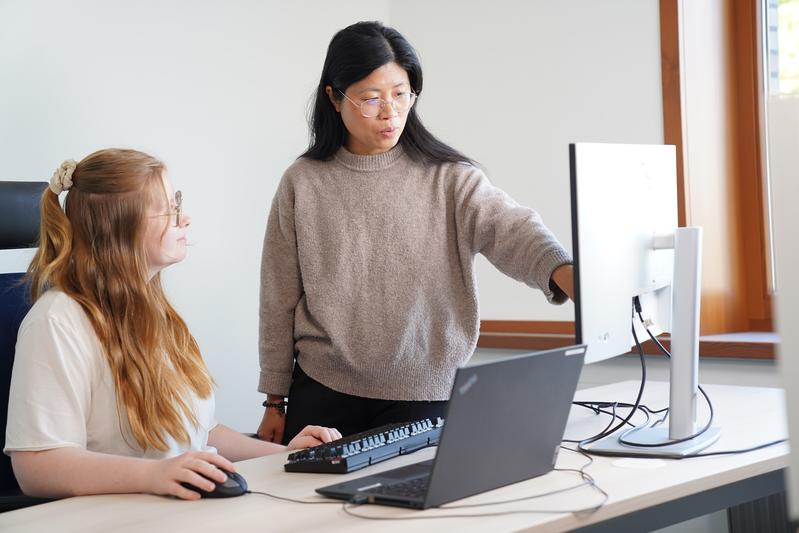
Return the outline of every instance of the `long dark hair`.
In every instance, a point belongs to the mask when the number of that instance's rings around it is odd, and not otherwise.
[[[345,142],[347,131],[339,114],[330,101],[325,89],[328,85],[332,87],[335,96],[339,101],[348,87],[369,75],[374,70],[390,62],[395,62],[407,72],[412,91],[421,96],[423,81],[422,68],[416,52],[407,40],[397,31],[378,22],[358,22],[336,33],[329,45],[320,81],[316,91],[314,106],[309,120],[310,134],[309,148],[300,156],[318,160],[329,160]],[[471,159],[438,139],[424,127],[414,107],[409,110],[405,127],[399,141],[406,153],[415,161],[428,163],[459,162],[474,163]]]

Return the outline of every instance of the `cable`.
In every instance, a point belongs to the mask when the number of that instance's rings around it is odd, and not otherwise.
[[[598,412],[611,415],[611,418],[608,424],[598,435],[603,435],[610,428],[613,423],[617,418],[623,420],[621,416],[616,413],[616,403],[609,405],[613,408],[612,412],[608,412],[604,410],[600,409],[596,409],[589,407],[596,412]],[[578,444],[587,439],[580,439],[576,440],[570,439],[565,439],[561,442],[573,443]],[[631,422],[623,422],[635,427]]]
[[[724,455],[744,453],[761,449],[788,441],[788,439],[785,438],[746,448],[735,450],[725,450],[710,452],[699,452],[687,455],[686,458],[714,456],[719,455]],[[714,418],[714,411],[712,403],[708,395],[700,385],[698,388],[707,401],[710,412],[710,416],[708,422],[704,428],[694,436],[702,434],[711,426]],[[663,353],[670,358],[671,354],[668,351],[651,332],[647,327],[646,330],[650,337]],[[639,310],[639,318],[643,324],[644,322],[643,318]],[[672,443],[681,442],[685,439],[672,441]],[[686,440],[694,437],[689,437],[684,440]]]
[[[624,436],[644,428],[650,419],[647,413],[658,413],[665,412],[664,416],[648,427],[654,427],[664,422],[669,415],[669,407],[655,411],[637,402],[632,407],[631,414],[640,409],[648,416],[644,426],[637,426],[624,432],[619,438],[619,442],[632,447],[649,448],[663,447],[687,441],[697,437],[710,429],[714,420],[715,414],[714,408],[709,396],[699,384],[697,387],[706,400],[709,410],[709,418],[704,427],[693,435],[678,439],[672,439],[659,443],[639,443],[625,439]],[[650,454],[636,454],[634,450],[630,450],[630,456],[639,456],[651,458],[658,458],[679,459],[744,453],[761,449],[788,441],[784,438],[747,448],[735,450],[727,450],[702,453],[698,452],[681,456]],[[652,333],[643,319],[639,297],[633,297],[634,310],[647,333],[650,338],[664,355],[671,358],[671,354]],[[590,404],[608,406],[599,402],[573,402],[577,405],[590,408],[598,412],[612,415],[611,422],[617,418],[622,418],[615,413],[615,406],[630,407],[630,404],[623,404],[613,403],[613,413],[608,413],[600,409],[592,407]],[[633,334],[642,362],[642,383],[639,391],[643,389],[646,378],[645,365],[642,354],[642,350],[633,325]],[[615,456],[619,454],[600,452],[582,448],[582,444],[592,442],[597,438],[593,437],[577,444],[579,449],[591,454]],[[632,415],[628,415],[625,421],[630,419]],[[616,429],[624,425],[620,424]]]
[[[593,436],[578,442],[578,451],[591,453],[591,451],[584,446],[601,439],[612,434],[629,422],[639,408],[641,399],[643,395],[646,379],[646,366],[643,351],[632,321],[634,318],[635,307],[633,304],[631,316],[631,331],[638,351],[641,364],[642,373],[641,382],[636,400],[631,410],[623,421],[610,430],[607,429]],[[615,420],[615,403],[614,406],[614,418],[611,420]]]
[[[284,497],[261,491],[246,490],[246,493],[251,494],[257,494],[266,496],[275,499],[289,502],[293,503],[304,504],[328,504],[339,505],[339,501],[308,501],[300,500]]]
[[[569,487],[525,497],[477,504],[455,505],[443,505],[435,508],[427,509],[429,511],[473,508],[514,503],[544,497],[577,489],[587,485],[602,494],[602,501],[594,506],[581,509],[525,509],[490,513],[421,515],[420,516],[392,517],[369,516],[361,514],[353,513],[351,509],[365,503],[369,500],[365,496],[355,501],[350,501],[342,504],[342,509],[347,515],[362,519],[384,521],[460,518],[490,517],[517,514],[559,514],[563,513],[586,514],[592,513],[604,506],[609,498],[608,494],[597,485],[593,477],[584,470],[595,462],[592,457],[584,452],[564,446],[560,448],[582,455],[589,461],[578,469],[553,469],[554,471],[569,472],[575,472],[581,475],[583,483]]]
[[[787,438],[783,438],[748,448],[736,450],[725,450],[713,452],[697,453],[686,456],[686,458],[700,457],[744,453],[761,449],[785,442],[789,442]]]
[[[375,517],[353,513],[351,509],[368,502],[368,497],[362,494],[355,496],[348,501],[341,503],[337,501],[312,501],[293,499],[261,491],[248,490],[247,494],[257,494],[283,501],[300,504],[316,504],[341,505],[344,512],[353,517],[370,520],[410,520],[456,518],[485,517],[499,516],[515,514],[559,514],[563,513],[584,514],[590,514],[603,507],[609,498],[607,492],[597,485],[595,479],[584,470],[595,462],[592,457],[584,452],[561,445],[561,448],[584,456],[589,461],[578,469],[564,468],[554,468],[553,471],[566,472],[574,472],[580,475],[583,482],[572,486],[524,497],[476,504],[454,505],[444,505],[428,510],[444,510],[473,508],[507,504],[545,497],[578,489],[585,486],[591,487],[602,495],[602,501],[596,505],[580,509],[526,509],[488,513],[462,514],[431,515],[403,517]]]
[[[698,389],[704,397],[707,403],[709,410],[709,417],[707,422],[703,428],[692,435],[678,439],[670,439],[661,443],[639,443],[625,439],[623,434],[619,438],[619,442],[626,445],[638,447],[649,448],[663,447],[689,441],[703,434],[711,428],[714,420],[714,410],[713,405],[709,397],[702,387],[698,385]],[[634,306],[639,318],[639,319],[651,340],[656,344],[662,353],[671,359],[671,354],[658,340],[647,326],[643,317],[639,299],[635,296],[634,301]],[[624,434],[631,434],[642,428],[638,427],[627,432]]]
[[[595,414],[604,414],[611,415],[610,423],[599,433],[601,434],[607,431],[610,427],[615,419],[623,420],[622,417],[616,414],[616,406],[631,406],[631,404],[622,404],[603,402],[603,404],[597,403],[592,404],[589,402],[571,402],[575,405],[589,409],[595,412]],[[587,439],[563,439],[563,442],[577,444]],[[610,407],[614,410],[610,412],[595,406],[601,405]],[[635,425],[630,422],[626,422],[626,424],[635,427]]]
[[[605,429],[600,432],[600,434],[606,432],[613,420],[616,419],[623,420],[623,418],[614,412],[617,407],[624,408],[633,408],[634,404],[621,402],[573,401],[571,404],[592,410],[596,414],[602,414],[611,415],[611,421]],[[668,415],[668,408],[657,409],[655,410],[643,404],[638,406],[638,410],[642,412],[646,418],[642,425],[647,425],[650,419],[650,415],[656,415],[660,413],[665,413],[664,416],[656,420],[650,427],[654,427],[663,423]],[[572,443],[578,443],[587,439],[564,439],[563,442]],[[639,427],[629,421],[625,423],[633,428]],[[613,408],[612,413],[602,408],[609,407]]]

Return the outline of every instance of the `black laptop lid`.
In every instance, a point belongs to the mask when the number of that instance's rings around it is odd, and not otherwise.
[[[553,468],[562,438],[584,359],[585,346],[572,346],[559,349],[522,355],[461,368],[456,375],[424,507],[431,507],[547,473]]]

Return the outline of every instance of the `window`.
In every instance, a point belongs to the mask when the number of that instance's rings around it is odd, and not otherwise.
[[[761,40],[763,73],[761,115],[762,140],[765,156],[763,164],[764,178],[764,192],[767,202],[765,214],[766,239],[768,244],[768,264],[769,284],[772,294],[776,289],[774,266],[773,227],[771,212],[772,201],[771,168],[780,154],[773,151],[772,144],[775,135],[782,135],[783,125],[770,119],[775,107],[781,105],[786,105],[784,101],[799,98],[799,0],[763,0],[762,7]]]

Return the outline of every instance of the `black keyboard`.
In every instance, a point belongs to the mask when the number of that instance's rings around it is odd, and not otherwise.
[[[406,481],[383,486],[373,487],[369,489],[369,493],[380,494],[392,496],[396,496],[406,498],[421,498],[425,497],[428,489],[430,477],[428,474],[424,476]]]
[[[288,472],[339,473],[347,473],[397,456],[411,453],[425,447],[437,445],[439,440],[444,421],[440,417],[434,422],[428,419],[411,422],[390,424],[372,429],[361,433],[350,435],[332,442],[296,452],[290,454],[284,468]]]

